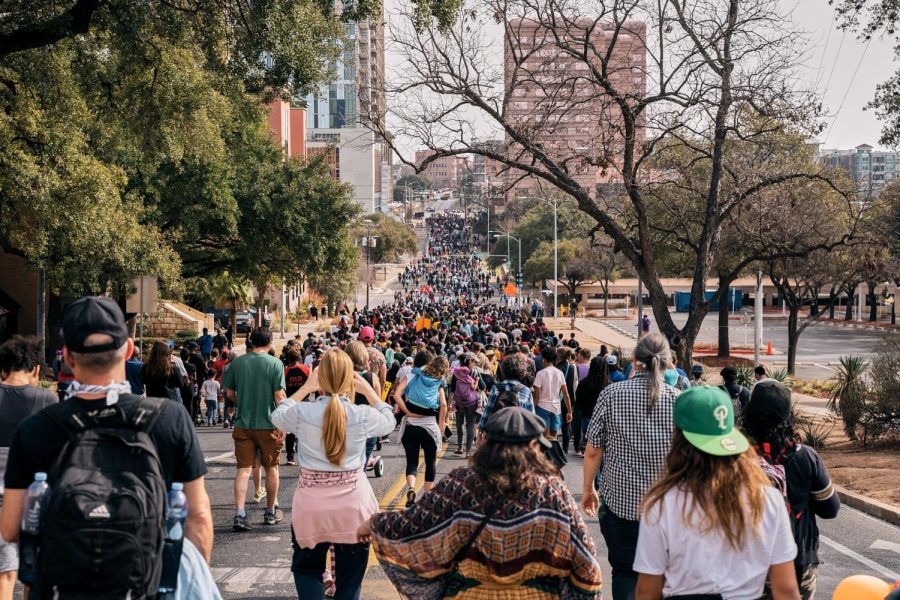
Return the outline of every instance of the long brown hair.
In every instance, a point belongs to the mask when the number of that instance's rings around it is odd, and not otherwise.
[[[531,487],[531,479],[536,475],[550,476],[558,474],[558,470],[544,455],[539,449],[535,449],[529,443],[501,443],[488,440],[479,446],[473,456],[471,468],[480,480],[490,489],[494,490],[496,498],[507,498]]]
[[[720,530],[730,545],[737,550],[743,548],[749,533],[758,535],[765,505],[765,489],[771,484],[757,462],[757,455],[753,449],[736,456],[715,456],[702,452],[690,444],[679,429],[675,429],[672,445],[666,459],[666,472],[646,494],[643,505],[644,519],[655,504],[660,503],[670,490],[678,489],[686,493],[682,510],[682,520],[687,526],[692,523],[691,516],[698,516],[702,535]]]
[[[429,363],[422,368],[422,373],[435,379],[439,379],[445,377],[449,371],[449,362],[444,356],[436,356],[429,361]]]
[[[168,378],[172,370],[171,353],[167,343],[158,339],[152,346],[147,361],[144,366],[144,373],[150,377],[164,380]]]
[[[346,452],[346,430],[347,414],[341,400],[341,396],[349,399],[354,397],[353,375],[354,371],[352,361],[346,353],[338,349],[332,349],[325,353],[318,368],[318,379],[320,388],[331,397],[324,413],[322,429],[322,441],[328,461],[337,466],[341,466]]]

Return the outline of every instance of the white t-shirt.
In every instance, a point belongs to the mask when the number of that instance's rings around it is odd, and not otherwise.
[[[217,400],[220,389],[220,383],[214,379],[208,379],[203,382],[201,390],[202,396],[205,401],[215,402]]]
[[[748,534],[743,549],[735,550],[720,532],[701,533],[697,516],[692,517],[692,526],[686,526],[681,515],[685,493],[679,490],[672,490],[642,518],[633,568],[636,572],[666,577],[662,596],[701,594],[721,594],[725,600],[757,600],[761,595],[770,566],[792,561],[797,553],[784,500],[779,491],[773,487],[767,487],[764,508],[759,535]]]
[[[536,405],[541,408],[555,414],[561,414],[561,404],[560,397],[561,389],[565,384],[565,378],[562,372],[554,366],[550,366],[542,369],[536,375],[534,382],[533,387],[539,389],[536,399]]]

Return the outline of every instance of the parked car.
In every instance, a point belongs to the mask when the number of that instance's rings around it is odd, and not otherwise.
[[[243,311],[239,311],[236,315],[236,326],[235,331],[238,333],[248,333],[252,328],[256,326],[256,311],[253,309]],[[272,322],[271,316],[263,315],[263,326],[270,327]]]

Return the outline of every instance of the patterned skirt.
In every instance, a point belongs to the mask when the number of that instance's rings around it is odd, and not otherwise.
[[[297,488],[293,495],[291,522],[297,543],[302,548],[313,548],[320,543],[357,544],[357,529],[379,510],[377,499],[363,471],[327,472],[301,469]]]

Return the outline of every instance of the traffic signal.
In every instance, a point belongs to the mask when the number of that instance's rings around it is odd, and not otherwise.
[[[520,289],[523,285],[523,274],[520,272],[516,272],[515,275],[515,280],[516,284]]]

